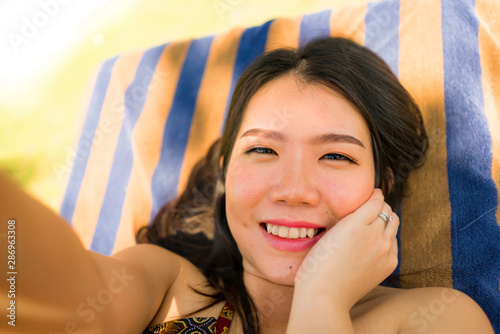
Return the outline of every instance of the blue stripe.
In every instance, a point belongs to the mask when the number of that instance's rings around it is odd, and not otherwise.
[[[213,36],[203,38],[193,41],[190,46],[183,65],[171,108],[168,119],[165,125],[162,142],[162,149],[159,163],[155,170],[152,180],[152,195],[153,201],[152,205],[151,222],[159,210],[162,206],[177,195],[177,190],[180,172],[188,139],[198,94],[213,38]]]
[[[242,35],[237,53],[230,90],[223,119],[224,120],[221,130],[222,133],[224,127],[225,121],[235,87],[242,73],[256,58],[264,53],[268,35],[269,28],[272,20],[260,26],[249,28],[244,31]]]
[[[74,159],[72,171],[68,183],[60,211],[60,215],[66,219],[71,225],[82,181],[84,177],[92,145],[99,120],[103,103],[105,99],[108,86],[110,81],[112,70],[117,58],[115,57],[104,62],[99,72],[88,108],[85,121],[82,130],[78,144],[76,155]]]
[[[330,23],[331,9],[308,15],[304,15],[301,21],[299,41],[299,47],[302,47],[312,40],[324,37],[330,37]]]
[[[126,194],[126,186],[129,181],[133,163],[132,138],[132,133],[135,125],[142,111],[148,92],[149,86],[159,59],[166,45],[163,45],[147,50],[144,54],[138,66],[134,80],[126,90],[124,100],[124,117],[116,148],[106,191],[104,196],[102,209],[100,213],[91,246],[91,250],[107,255],[111,255],[120,222],[123,206]]]
[[[402,260],[400,251],[398,251],[398,262],[397,266],[393,272],[392,276],[393,275],[395,283],[394,287],[396,287],[400,288],[401,286],[399,276],[401,268],[401,264]],[[397,236],[396,236],[398,248],[398,250],[400,250],[402,246],[401,245],[401,229],[398,229]],[[402,217],[402,209],[400,209],[395,213],[399,216],[397,217]],[[400,226],[401,224],[402,218],[401,220],[400,218]]]
[[[500,293],[498,288],[500,273],[500,232],[495,215],[498,204],[497,190],[491,174],[492,162],[492,146],[487,119],[484,113],[484,107],[478,39],[479,21],[475,14],[475,0],[456,1],[452,0],[442,0],[442,28],[443,42],[447,153],[447,166],[451,208],[452,262],[454,287],[468,294],[478,302],[496,325],[496,331],[500,333]]]
[[[399,35],[400,13],[400,6],[399,1],[384,1],[367,3],[367,10],[365,18],[365,46],[377,53],[389,66],[395,75],[398,75],[399,57]],[[401,254],[399,251],[398,256],[398,264],[392,275],[396,278],[396,286],[400,286],[399,277],[401,266]],[[397,238],[398,246],[401,247],[400,231],[398,231]],[[397,212],[398,216],[401,217],[401,212]],[[403,224],[402,219],[400,224]]]
[[[367,12],[365,18],[365,45],[380,56],[389,66],[395,75],[398,76],[399,56],[399,35],[400,13],[400,6],[399,1],[386,1],[370,2],[367,6]]]
[[[391,275],[390,280],[386,279],[379,285],[396,288],[401,288],[400,278],[401,260],[402,260],[400,251],[398,251],[398,263],[395,269]],[[401,229],[398,229],[397,236],[396,236],[398,248],[398,250],[401,250],[401,234],[400,236]],[[401,225],[402,210],[400,209],[395,212],[398,217],[400,217],[400,223]]]

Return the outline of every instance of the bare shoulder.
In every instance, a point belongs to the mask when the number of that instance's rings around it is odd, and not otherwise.
[[[137,267],[139,271],[146,273],[152,278],[156,277],[160,279],[168,286],[172,284],[177,276],[184,259],[178,255],[162,247],[151,244],[139,244],[123,250],[113,255],[112,257],[121,261],[125,261]]]
[[[398,289],[382,287],[378,287],[361,300],[353,315],[360,319],[363,326],[374,325],[380,329],[384,328],[388,332],[403,334],[422,333],[434,334],[461,333],[493,334],[493,330],[487,316],[474,300],[460,291],[448,288],[430,288]],[[370,331],[362,331],[368,333]]]
[[[164,299],[178,278],[181,271],[187,261],[181,257],[159,246],[148,244],[140,244],[123,250],[109,257],[93,252],[89,252],[100,273],[106,288],[98,292],[97,301],[100,295],[104,305],[109,304],[108,308],[112,309],[113,318],[108,320],[119,333],[134,333],[141,332],[151,321],[162,305]]]
[[[167,276],[159,275],[167,278],[162,281],[157,282],[158,285],[162,284],[163,288],[167,287],[167,289],[161,291],[161,300],[157,300],[159,303],[156,308],[155,315],[150,321],[147,327],[154,326],[169,321],[182,318],[188,313],[192,317],[217,317],[222,306],[223,302],[217,304],[207,308],[200,310],[200,306],[208,305],[212,300],[202,294],[196,292],[194,289],[210,294],[215,292],[207,282],[206,278],[200,270],[192,263],[188,260],[178,255],[160,247],[149,245],[143,245],[145,253],[153,250],[152,256],[157,259],[150,264],[151,268],[162,266],[162,270],[168,270]]]
[[[410,301],[408,321],[402,322],[401,333],[452,333],[456,334],[463,333],[493,334],[493,330],[489,321],[485,313],[475,301],[467,295],[457,290],[448,288],[419,288],[415,289],[405,289],[400,292],[400,299]]]

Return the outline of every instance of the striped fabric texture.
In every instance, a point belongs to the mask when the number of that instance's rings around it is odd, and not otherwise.
[[[409,178],[409,195],[403,202],[399,235],[400,261],[395,273],[401,287],[445,286],[459,289],[474,298],[484,309],[494,324],[496,331],[500,332],[500,214],[499,199],[500,177],[500,4],[497,0],[391,0],[339,8],[295,18],[279,18],[256,27],[235,29],[223,34],[192,40],[174,42],[137,52],[124,54],[104,62],[95,77],[83,120],[74,167],[70,176],[60,214],[68,220],[87,248],[108,255],[134,244],[137,230],[151,221],[159,209],[182,190],[192,167],[206,152],[211,143],[220,136],[232,92],[241,73],[254,59],[265,51],[284,46],[298,47],[315,38],[329,36],[348,37],[372,49],[386,61],[421,107],[430,141],[427,163]]]

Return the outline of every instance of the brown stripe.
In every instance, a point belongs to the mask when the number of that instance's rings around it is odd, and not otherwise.
[[[410,177],[408,192],[411,196],[404,200],[402,210],[401,239],[401,286],[406,287],[435,286],[452,286],[452,261],[450,227],[451,217],[451,208],[449,198],[447,167],[445,116],[444,101],[444,79],[441,22],[441,1],[429,0],[417,2],[410,0],[402,0],[400,4],[400,41],[399,76],[402,83],[409,91],[421,108],[429,138],[430,145],[425,165]]]
[[[270,25],[267,39],[266,44],[266,51],[270,51],[275,49],[289,47],[293,48],[297,48],[299,44],[300,26],[302,16],[294,19],[288,18],[279,18],[274,20]]]

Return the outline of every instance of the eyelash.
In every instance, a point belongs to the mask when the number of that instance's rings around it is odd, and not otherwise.
[[[244,153],[248,154],[253,153],[268,154],[270,153],[257,152],[259,151],[257,150],[265,150],[272,151],[272,153],[275,153],[275,151],[269,148],[265,147],[254,147],[250,149]]]
[[[327,159],[330,160],[343,160],[345,159],[351,162],[355,163],[357,162],[353,159],[345,155],[337,153],[331,153],[323,155],[326,156],[336,156],[340,158],[341,159]]]
[[[247,154],[253,153],[264,154],[269,154],[276,153],[275,151],[269,148],[265,147],[254,147],[244,152]],[[323,157],[328,156],[336,156],[336,158],[334,159],[326,159],[329,160],[347,160],[353,163],[357,164],[356,160],[346,155],[337,153],[328,153],[323,156]],[[264,150],[268,151],[267,152],[267,153],[262,152]],[[260,149],[261,152],[259,152]]]

